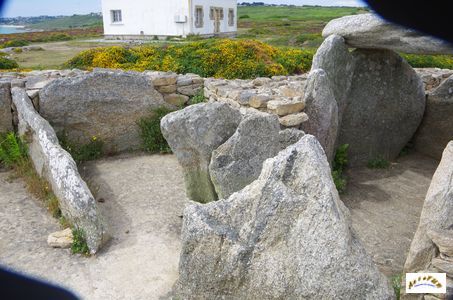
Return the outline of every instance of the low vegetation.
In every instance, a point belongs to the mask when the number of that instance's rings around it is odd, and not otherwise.
[[[202,103],[206,101],[206,98],[205,98],[203,89],[201,89],[196,95],[192,96],[189,100],[188,105],[192,105]]]
[[[0,165],[14,170],[15,176],[23,178],[29,192],[44,203],[53,217],[60,219],[62,215],[59,205],[58,199],[52,191],[50,184],[44,179],[37,174],[27,153],[26,145],[14,133],[0,134]]]
[[[401,54],[412,67],[417,68],[425,68],[434,67],[444,69],[453,69],[453,55],[425,55],[405,54]]]
[[[341,194],[345,192],[347,184],[347,179],[345,175],[344,176],[344,171],[347,165],[348,161],[348,152],[349,144],[344,144],[339,146],[336,152],[332,168],[332,176],[336,187],[339,193]]]
[[[402,283],[402,279],[403,275],[401,274],[397,274],[399,275],[392,276],[391,280],[394,291],[395,292],[396,300],[398,300],[400,299],[400,295],[402,286],[401,283]]]
[[[103,149],[104,147],[104,142],[95,136],[91,137],[90,141],[88,143],[79,145],[69,141],[68,136],[65,131],[58,137],[61,146],[63,149],[70,153],[76,163],[78,164],[82,162],[94,160],[98,159],[102,157],[104,153]]]
[[[97,48],[84,51],[66,63],[66,68],[92,69],[96,67],[105,68],[113,68],[142,71],[146,70],[169,71],[180,73],[194,73],[204,77],[220,77],[229,79],[238,78],[244,79],[262,76],[285,75],[307,72],[310,68],[314,51],[310,50],[283,48],[277,48],[258,41],[248,40],[213,39],[178,45],[154,46],[150,45],[130,48],[117,46],[105,48]]]
[[[0,56],[0,69],[3,70],[14,69],[19,68],[19,67],[18,63],[14,60],[3,56]]]
[[[368,168],[373,169],[385,169],[389,167],[390,166],[390,162],[387,160],[381,157],[377,157],[368,161],[367,166]]]
[[[73,242],[71,246],[71,252],[74,254],[82,254],[88,256],[90,253],[86,240],[86,236],[83,230],[75,228],[72,228],[73,238]]]
[[[166,108],[161,107],[151,112],[150,116],[143,118],[138,121],[138,124],[141,130],[141,135],[143,142],[143,147],[146,152],[153,153],[171,153],[171,150],[167,142],[163,136],[160,129],[160,122],[163,117],[173,111]]]

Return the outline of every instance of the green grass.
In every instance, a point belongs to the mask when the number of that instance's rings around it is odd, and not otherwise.
[[[163,136],[161,132],[160,126],[160,122],[163,117],[173,111],[166,108],[161,107],[151,112],[150,116],[143,118],[138,121],[138,124],[141,130],[141,135],[143,143],[143,148],[146,152],[153,153],[171,153],[171,150],[167,142]]]
[[[83,230],[75,228],[72,229],[73,237],[73,242],[71,246],[71,252],[74,254],[78,254],[89,255],[90,253],[88,246],[86,242],[86,236]]]
[[[206,101],[206,99],[204,95],[204,90],[202,89],[194,96],[192,96],[189,100],[188,105],[190,105],[202,103]]]
[[[51,29],[65,29],[74,28],[87,27],[102,26],[102,17],[100,16],[88,14],[89,15],[79,15],[67,16],[60,18],[45,21],[29,25],[27,27],[34,29],[50,30]]]
[[[377,157],[368,161],[367,166],[368,168],[373,169],[385,169],[389,167],[390,166],[390,162],[387,160],[381,157]]]
[[[84,144],[76,144],[70,141],[69,140],[67,135],[64,131],[59,137],[60,144],[63,149],[70,153],[76,163],[78,164],[82,162],[94,160],[98,159],[102,157],[104,153],[103,149],[104,145],[103,141],[96,137],[92,137],[88,143]]]
[[[396,300],[398,300],[400,299],[400,295],[402,286],[401,286],[403,274],[399,274],[397,275],[392,276],[391,280],[393,289],[394,289],[395,294],[396,298]]]
[[[332,176],[336,187],[339,193],[341,194],[345,192],[347,184],[347,179],[343,172],[346,167],[348,162],[348,151],[349,145],[345,144],[340,146],[339,146],[336,152],[332,167]]]

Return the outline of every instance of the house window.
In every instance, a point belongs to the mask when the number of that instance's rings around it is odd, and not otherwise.
[[[196,6],[195,9],[195,27],[199,28],[203,27],[203,7],[201,6]]]
[[[235,18],[234,13],[234,9],[229,9],[228,14],[228,25],[230,26],[234,26]]]
[[[121,23],[122,21],[122,11],[120,10],[111,10],[111,22],[114,23]]]

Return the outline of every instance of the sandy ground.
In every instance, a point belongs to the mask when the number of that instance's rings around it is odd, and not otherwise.
[[[96,257],[88,258],[70,254],[69,250],[53,249],[48,247],[46,241],[48,234],[61,229],[56,220],[52,218],[40,204],[26,193],[20,180],[8,181],[9,173],[0,173],[0,264],[16,270],[54,282],[69,288],[85,299],[158,299],[165,296],[170,290],[177,277],[180,248],[179,236],[182,219],[180,217],[186,200],[180,168],[174,156],[157,156],[118,157],[87,164],[83,170],[90,185],[97,189],[96,195],[101,201],[99,205],[110,226],[113,239]]]
[[[366,249],[380,269],[385,275],[389,276],[402,273],[402,269],[407,256],[411,241],[418,225],[419,219],[425,196],[436,168],[439,162],[417,154],[410,154],[399,159],[387,169],[378,169],[358,168],[348,170],[349,183],[347,187],[347,192],[341,198],[351,212],[353,226],[364,244]]]
[[[81,172],[95,193],[100,207],[110,226],[113,239],[96,257],[88,258],[70,254],[69,250],[52,249],[47,246],[46,239],[48,234],[60,229],[58,224],[37,201],[28,195],[19,179],[9,180],[10,172],[0,173],[0,265],[42,278],[69,288],[85,299],[154,299],[165,298],[177,278],[180,244],[179,238],[182,219],[180,217],[186,201],[181,170],[174,156],[154,156],[136,155],[111,158],[87,164],[81,167]],[[412,238],[416,229],[424,197],[438,162],[415,154],[400,159],[387,170],[353,169],[348,171],[349,181],[347,193],[341,197],[351,211],[353,226],[380,269],[388,276],[400,273]]]

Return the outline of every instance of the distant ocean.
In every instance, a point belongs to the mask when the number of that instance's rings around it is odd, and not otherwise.
[[[0,34],[7,34],[20,33],[30,31],[28,30],[27,30],[23,27],[19,26],[1,25],[0,26]]]

